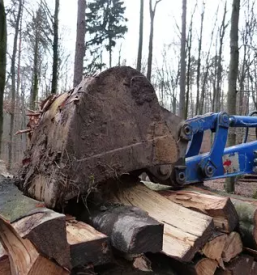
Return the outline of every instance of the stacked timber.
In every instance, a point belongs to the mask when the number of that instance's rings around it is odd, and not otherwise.
[[[49,274],[53,275],[74,274],[130,274],[134,275],[145,274],[158,274],[233,275],[244,273],[252,275],[257,274],[256,226],[257,222],[257,201],[237,196],[229,196],[202,188],[192,187],[177,191],[153,191],[138,181],[119,178],[119,185],[110,192],[101,193],[101,199],[97,193],[91,196],[87,204],[82,201],[69,203],[62,214],[46,207],[44,203],[25,196],[13,183],[14,179],[3,179],[0,183],[0,274],[27,274],[32,275]]]
[[[249,275],[257,274],[257,253],[256,249],[257,223],[257,201],[255,200],[235,195],[225,194],[227,193],[213,191],[204,187],[188,187],[183,190],[177,191],[160,191],[159,193],[166,198],[175,203],[198,212],[207,214],[212,217],[215,225],[215,230],[212,236],[199,252],[200,260],[196,257],[190,265],[179,262],[177,270],[180,270],[181,274],[219,274],[224,275],[251,274]],[[190,272],[194,266],[194,272]],[[202,262],[202,266],[198,265]]]

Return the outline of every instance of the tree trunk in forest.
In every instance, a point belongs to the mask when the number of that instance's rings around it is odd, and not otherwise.
[[[8,150],[8,168],[10,169],[12,164],[13,138],[14,126],[15,106],[16,86],[16,68],[15,70],[16,60],[17,50],[18,38],[19,28],[21,16],[23,5],[23,1],[19,0],[19,4],[17,17],[16,19],[14,32],[13,51],[11,61],[11,102],[10,123],[9,139]]]
[[[59,54],[58,50],[59,46],[59,36],[58,38],[59,32],[59,24],[58,20],[59,12],[59,0],[55,0],[55,10],[53,26],[54,31],[53,50],[53,62],[52,81],[52,87],[51,92],[52,94],[56,94],[57,93],[58,81],[58,64]]]
[[[78,0],[77,24],[76,45],[75,55],[74,70],[74,74],[73,85],[74,87],[78,85],[81,81],[83,76],[83,62],[85,54],[85,39],[86,25],[85,21],[86,5],[86,0]]]
[[[6,61],[7,41],[7,35],[6,20],[5,9],[3,0],[0,0],[0,155],[1,153],[2,138],[3,128],[3,102],[5,85],[6,75]]]
[[[137,65],[137,70],[140,71],[141,71],[142,54],[143,44],[143,35],[144,17],[144,0],[140,0],[140,15],[139,32],[139,41],[138,48]]]
[[[199,102],[200,90],[200,83],[201,65],[201,58],[202,40],[203,26],[204,18],[205,8],[205,4],[203,1],[203,9],[201,15],[201,22],[200,31],[200,35],[198,43],[198,52],[197,69],[197,78],[196,82],[197,88],[196,102],[196,106],[195,115],[198,115],[199,113],[200,106]]]
[[[188,60],[187,65],[187,72],[186,91],[186,95],[185,112],[184,117],[187,118],[189,114],[188,113],[189,103],[190,85],[190,81],[191,63],[191,57],[192,39],[192,29],[193,19],[192,17],[191,20],[189,30],[187,45]],[[191,16],[193,17],[193,15]]]
[[[229,66],[228,87],[227,112],[231,115],[236,115],[236,95],[237,91],[236,86],[237,88],[238,65],[239,54],[238,43],[238,28],[240,8],[240,0],[233,0],[232,11],[231,21],[230,42],[230,62]],[[228,179],[227,177],[225,187],[227,192],[233,192],[234,190],[235,178],[233,177]],[[236,139],[235,129],[231,129],[228,135],[228,145],[231,146],[235,145]]]
[[[39,43],[38,30],[36,30],[35,45],[34,49],[33,74],[33,78],[31,90],[30,101],[30,108],[31,110],[35,110],[35,106],[38,95],[38,79],[39,81],[38,72],[39,74],[38,65],[38,61]]]
[[[179,116],[185,119],[186,119],[185,114],[185,100],[186,74],[186,22],[187,4],[187,0],[181,0],[183,1],[182,14],[182,23],[181,42],[181,58],[180,81],[180,93],[179,112]]]
[[[214,112],[218,112],[220,111],[220,107],[221,97],[220,99],[221,94],[221,90],[222,74],[223,69],[222,66],[222,58],[223,46],[223,42],[227,25],[225,21],[226,21],[226,17],[227,9],[226,2],[225,2],[223,18],[219,34],[220,34],[219,45],[219,50],[217,66],[217,73],[216,92],[216,96],[214,99]]]

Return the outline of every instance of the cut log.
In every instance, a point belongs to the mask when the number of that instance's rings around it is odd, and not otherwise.
[[[214,260],[213,260],[206,258],[202,258],[193,263],[189,263],[175,262],[174,261],[172,265],[177,273],[182,275],[214,275],[216,270],[218,266],[218,263]]]
[[[99,232],[89,225],[84,223],[73,220],[74,221],[68,221],[66,227],[67,235],[67,239],[70,246],[71,260],[72,267],[81,266],[92,264],[95,266],[105,264],[111,262],[112,258],[111,250],[109,246],[109,242],[107,236]]]
[[[191,192],[191,191],[204,194],[212,195],[220,197],[225,197],[230,198],[235,208],[239,218],[239,231],[244,245],[253,249],[257,249],[257,200],[236,195],[232,194],[228,194],[224,192],[212,190],[206,187],[202,188],[196,187],[190,187],[185,190]]]
[[[11,224],[11,225],[20,236],[29,240],[35,245],[38,251],[49,258],[55,259],[61,266],[70,267],[70,254],[66,236],[66,224],[65,215],[57,213],[49,209],[45,208],[43,203],[24,196],[13,183],[14,182],[11,180],[0,181],[0,219],[1,219]]]
[[[253,264],[253,258],[249,256],[245,255],[240,255],[242,256],[239,256],[226,265],[226,269],[224,270],[220,269],[214,274],[217,275],[234,275],[251,274],[251,272]]]
[[[163,249],[163,253],[172,257],[185,261],[191,261],[195,254],[207,241],[213,233],[214,230],[214,226],[212,218],[206,215],[187,209],[168,200],[156,192],[149,189],[145,186],[141,184],[126,184],[121,183],[117,192],[109,194],[109,201],[119,203],[126,205],[132,205],[140,208],[148,213],[153,218],[160,222],[164,223]]]
[[[112,246],[119,251],[128,254],[139,254],[149,252],[161,252],[163,245],[163,236],[164,226],[163,224],[148,216],[147,212],[133,206],[122,206],[112,205],[104,208],[104,210],[90,211],[90,222],[96,229],[110,237]]]
[[[36,249],[30,241],[26,239],[22,239],[14,230],[11,226],[0,220],[0,239],[7,251],[10,261],[11,274],[14,275],[18,274],[21,275],[39,275],[43,274],[60,275],[68,275],[69,272],[58,266],[54,263],[38,254]]]
[[[9,257],[6,251],[2,245],[0,241],[0,274],[7,275],[11,275],[11,273]]]
[[[242,243],[240,235],[236,232],[232,232],[228,235],[222,254],[222,258],[224,262],[228,262],[232,259],[236,257],[238,255],[243,251],[243,243]]]
[[[116,178],[122,174],[162,164],[168,164],[176,162],[179,157],[179,146],[172,134],[172,130],[165,121],[164,111],[159,104],[154,88],[144,75],[130,67],[123,66],[111,68],[94,77],[85,78],[75,89],[58,96],[53,95],[41,104],[41,109],[37,115],[38,125],[30,125],[33,129],[31,144],[24,157],[23,166],[20,172],[20,180],[19,187],[32,197],[45,202],[48,207],[61,206],[67,201],[84,193],[86,194],[91,192],[102,183],[111,178]]]
[[[207,258],[215,260],[216,260],[219,264],[222,258],[222,253],[224,250],[225,246],[227,243],[227,235],[225,234],[215,233],[212,237],[205,245],[202,250],[202,252]]]
[[[237,213],[234,206],[229,198],[221,197],[194,192],[192,191],[183,190],[179,191],[160,191],[161,194],[170,200],[185,207],[201,212],[213,217],[214,223],[216,229],[223,232],[228,233],[232,232],[237,226],[239,221]]]

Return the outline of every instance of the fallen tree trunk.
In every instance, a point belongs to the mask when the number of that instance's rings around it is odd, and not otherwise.
[[[163,224],[148,216],[146,212],[136,207],[111,205],[111,206],[104,207],[104,210],[90,211],[90,223],[98,230],[109,236],[113,247],[119,251],[128,254],[139,254],[149,252],[157,253],[161,251],[163,246]],[[148,241],[153,240],[155,241]]]
[[[120,184],[119,190],[110,194],[109,195],[108,201],[116,203],[120,203],[126,205],[132,205],[140,208],[148,213],[153,218],[160,222],[164,223],[163,250],[162,250],[166,255],[185,261],[191,261],[195,254],[207,241],[213,233],[214,227],[212,218],[203,214],[187,209],[172,202],[141,184]]]
[[[57,96],[53,95],[43,102],[39,112],[32,112],[28,115],[33,118],[30,126],[33,131],[31,135],[31,144],[25,155],[20,173],[19,188],[32,197],[45,202],[48,207],[62,206],[65,202],[82,194],[88,194],[100,188],[109,188],[104,182],[111,178],[115,178],[122,174],[162,164],[168,164],[176,162],[179,157],[178,145],[164,118],[164,112],[160,106],[153,87],[147,79],[139,72],[129,67],[116,67],[107,70],[94,77],[85,78],[74,90]]]

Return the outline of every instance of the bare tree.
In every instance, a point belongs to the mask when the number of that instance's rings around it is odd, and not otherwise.
[[[226,29],[228,25],[226,22],[227,6],[227,2],[225,2],[224,9],[223,17],[221,25],[219,29],[219,50],[217,62],[217,72],[216,83],[216,87],[214,95],[214,111],[219,113],[220,109],[221,89],[222,75],[223,68],[222,65],[222,60],[223,46],[223,42],[225,34]]]
[[[1,153],[2,138],[3,130],[3,102],[5,85],[6,75],[6,61],[7,41],[7,31],[5,9],[3,0],[0,0],[0,155]]]
[[[198,51],[197,68],[197,77],[196,84],[197,88],[196,101],[196,106],[195,115],[199,114],[199,102],[200,88],[200,84],[201,66],[201,59],[202,43],[203,25],[204,20],[205,8],[205,3],[203,0],[201,18],[200,33],[198,41]]]
[[[187,0],[182,0],[182,23],[181,42],[181,50],[180,79],[180,92],[179,111],[179,116],[180,116],[185,119],[186,119],[185,106],[185,97],[186,77],[186,20],[187,14],[186,16],[187,10]]]
[[[74,76],[73,85],[74,87],[78,85],[81,81],[83,76],[83,62],[85,54],[85,37],[86,27],[85,22],[86,4],[86,0],[78,0],[77,22],[76,46],[75,53],[74,72]]]
[[[143,35],[144,17],[144,0],[140,0],[140,15],[139,32],[139,41],[138,48],[137,65],[137,70],[140,71],[141,71],[142,54],[143,44]]]
[[[227,109],[229,114],[236,114],[236,100],[237,88],[238,66],[239,60],[238,37],[238,29],[240,9],[240,0],[233,0],[232,9],[231,21],[230,42],[230,62],[229,66],[228,87],[228,92]],[[234,192],[235,177],[226,179],[226,192]],[[229,132],[228,139],[228,145],[231,146],[235,145],[236,139],[236,135],[234,129]]]
[[[58,20],[59,12],[59,0],[55,0],[55,10],[53,26],[53,37],[54,35],[53,42],[53,59],[52,78],[52,87],[51,92],[52,94],[56,94],[57,93],[58,81],[58,62],[59,56],[58,52],[59,44],[59,24]]]
[[[154,22],[156,11],[157,5],[163,0],[156,0],[153,6],[153,0],[149,0],[150,21],[150,30],[149,43],[148,56],[147,77],[151,82],[152,68],[153,50],[153,46],[154,28]]]
[[[191,82],[190,84],[191,74],[192,70],[191,65],[192,58],[191,53],[192,48],[193,24],[193,19],[197,5],[197,1],[196,3],[193,12],[191,16],[190,24],[189,29],[187,43],[187,57],[188,61],[187,64],[187,79],[186,83],[187,85],[186,94],[185,113],[184,115],[186,119],[188,117],[189,99],[190,90]]]
[[[21,17],[23,6],[23,2],[24,1],[20,0],[18,2],[18,10],[17,15],[15,20],[14,31],[14,35],[13,48],[11,60],[11,100],[10,121],[9,141],[8,148],[8,168],[10,169],[12,164],[12,160],[13,142],[14,126],[15,106],[16,86],[16,62],[18,39],[19,29]]]

